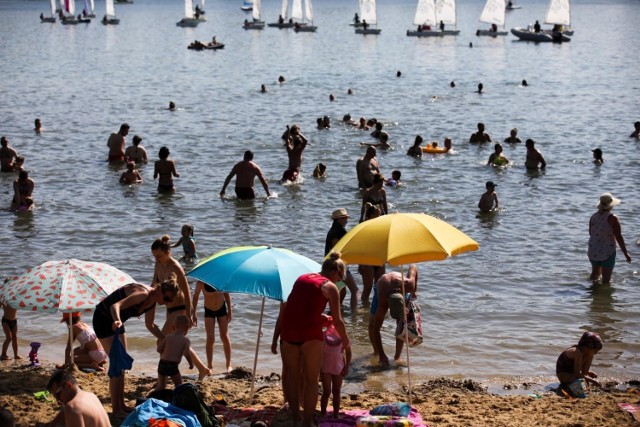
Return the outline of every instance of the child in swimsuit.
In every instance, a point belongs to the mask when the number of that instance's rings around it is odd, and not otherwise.
[[[18,347],[17,334],[18,330],[17,325],[17,310],[9,306],[8,304],[0,303],[0,305],[4,310],[4,314],[1,321],[3,330],[5,334],[5,340],[2,347],[2,353],[0,356],[0,360],[9,360],[9,356],[7,354],[7,349],[11,343],[14,355],[14,359],[22,359],[18,354]]]
[[[556,374],[562,386],[568,387],[570,384],[579,379],[583,379],[588,384],[590,383],[597,386],[601,385],[596,379],[597,375],[590,371],[591,366],[594,356],[603,348],[602,340],[598,334],[590,332],[585,332],[577,344],[563,351],[557,359],[556,368]]]
[[[189,224],[183,224],[181,231],[181,238],[174,244],[170,247],[177,247],[182,245],[184,256],[180,259],[188,262],[192,262],[198,258],[195,242],[194,235],[194,227]]]
[[[339,419],[340,404],[341,396],[341,388],[343,379],[346,360],[341,338],[334,326],[332,317],[322,314],[326,328],[324,335],[324,356],[323,365],[321,369],[322,392],[321,401],[321,412],[322,416],[326,416],[329,396],[333,396],[332,402],[334,419]]]
[[[227,373],[232,370],[231,361],[231,347],[230,338],[228,332],[228,324],[232,318],[231,298],[229,293],[225,292],[219,292],[208,284],[198,281],[194,293],[192,305],[192,318],[194,326],[197,324],[197,305],[200,292],[204,293],[204,311],[206,338],[206,349],[208,368],[212,370],[213,349],[215,338],[215,332],[216,320],[218,324],[220,340],[222,341]]]
[[[179,370],[179,364],[183,357],[187,358],[191,370],[194,366],[189,353],[190,347],[190,341],[186,336],[189,326],[189,319],[184,315],[180,315],[176,318],[175,325],[175,331],[159,341],[157,348],[158,353],[160,353],[160,360],[158,366],[158,382],[155,390],[164,390],[166,387],[167,377],[170,377],[176,387],[182,383],[182,377]]]
[[[80,346],[74,349],[74,363],[81,369],[93,369],[97,371],[104,371],[103,365],[107,362],[108,355],[104,350],[102,344],[97,338],[96,334],[92,327],[82,321],[79,312],[73,312],[71,316],[72,338],[80,343]],[[55,366],[59,369],[63,369],[71,364],[71,352],[68,344],[65,353],[65,364]],[[69,321],[70,313],[64,313],[61,322],[69,326]]]

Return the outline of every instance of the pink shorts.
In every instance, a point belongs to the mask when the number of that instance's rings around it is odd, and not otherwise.
[[[324,354],[323,365],[320,372],[334,375],[340,375],[344,367],[344,357],[341,345],[337,346],[331,346],[325,345],[325,350]]]
[[[100,350],[92,350],[88,352],[88,354],[91,359],[99,364],[107,360],[108,356],[104,350],[102,349],[98,349]]]

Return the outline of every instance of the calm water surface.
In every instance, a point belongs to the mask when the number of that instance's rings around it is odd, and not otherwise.
[[[512,376],[551,377],[559,351],[575,342],[585,328],[602,334],[605,350],[596,358],[595,369],[604,376],[633,377],[640,375],[638,239],[640,231],[638,190],[640,143],[628,138],[640,110],[640,86],[634,47],[640,46],[640,4],[633,0],[574,2],[572,14],[576,34],[570,43],[537,45],[515,41],[512,35],[495,39],[475,37],[482,0],[460,0],[458,7],[460,37],[422,40],[405,36],[413,21],[416,1],[381,1],[378,9],[380,37],[358,37],[348,25],[357,7],[356,1],[317,0],[314,5],[318,33],[305,35],[284,30],[242,31],[241,1],[207,1],[207,21],[194,30],[175,27],[184,9],[180,0],[138,0],[132,5],[116,5],[120,26],[40,24],[37,16],[49,8],[45,1],[0,1],[0,131],[25,158],[35,183],[36,212],[29,215],[0,211],[1,275],[15,274],[50,259],[79,258],[107,262],[148,284],[153,274],[152,241],[166,232],[177,240],[182,223],[194,223],[199,252],[205,256],[235,245],[273,244],[320,260],[332,210],[344,206],[356,217],[361,205],[353,167],[369,135],[338,124],[342,115],[376,117],[385,123],[394,149],[378,154],[383,173],[402,170],[403,186],[387,191],[392,211],[428,213],[452,223],[479,242],[481,250],[441,262],[420,263],[420,298],[424,319],[425,343],[411,351],[412,372],[418,379],[440,375],[492,379]],[[163,144],[170,148],[180,174],[173,197],[157,195],[152,164],[141,167],[146,184],[130,188],[116,183],[123,169],[106,164],[106,138],[125,121],[131,124],[130,136],[140,134],[152,160]],[[588,221],[600,194],[609,190],[624,201],[616,208],[633,261],[629,266],[620,255],[611,286],[591,285],[586,251]],[[531,173],[524,170],[524,146],[504,147],[511,166],[500,170],[484,165],[493,148],[472,146],[466,142],[480,120],[497,142],[517,126],[521,139],[534,138],[549,163],[546,172]],[[251,149],[278,197],[245,203],[217,196],[227,173],[246,149]],[[366,334],[367,314],[346,312],[350,332],[355,338],[355,361],[348,387],[380,387],[407,382],[404,370],[374,371]],[[26,356],[29,341],[42,341],[41,359],[61,361],[66,331],[56,314],[20,313],[21,353]],[[233,365],[252,366],[261,300],[235,295],[232,327]],[[279,137],[287,124],[298,123],[311,142],[305,152],[303,183],[286,187],[276,183],[288,163]],[[137,370],[152,373],[157,362],[154,341],[139,320],[127,324]],[[440,141],[447,135],[454,139],[455,154],[414,160],[404,154],[417,134]],[[267,302],[259,372],[279,371],[280,360],[267,351],[278,303]],[[523,26],[543,17],[547,2],[521,0],[522,9],[508,13],[506,27]],[[476,206],[486,180],[497,182],[501,208],[496,216],[479,216]],[[195,39],[207,41],[214,35],[227,46],[223,51],[193,52],[185,47]],[[3,207],[11,202],[13,174],[0,175]],[[278,18],[279,1],[264,0],[262,17],[270,23]],[[322,183],[311,178],[313,164],[328,164],[328,178]],[[335,125],[328,131],[315,130],[315,118],[328,114]],[[189,334],[197,350],[204,357],[203,327]],[[591,163],[591,149],[602,147],[606,163],[598,168]],[[383,327],[387,353],[392,352],[392,321]],[[36,136],[32,130],[35,117],[41,118],[46,131]],[[222,371],[221,348],[215,347],[215,367]],[[104,14],[104,1],[95,1],[99,18]],[[166,111],[169,100],[177,102],[178,112]],[[486,94],[473,93],[482,81]],[[277,85],[278,75],[286,76],[285,85]],[[270,92],[258,93],[263,82]]]

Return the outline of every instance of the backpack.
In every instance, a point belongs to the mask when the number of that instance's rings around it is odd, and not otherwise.
[[[219,420],[215,417],[215,413],[203,400],[200,393],[194,385],[190,383],[184,383],[177,386],[173,391],[172,404],[180,408],[193,412],[201,423],[202,427],[220,427],[221,425]]]

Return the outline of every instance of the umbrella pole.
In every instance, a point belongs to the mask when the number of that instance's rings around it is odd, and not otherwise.
[[[261,333],[262,322],[266,297],[263,297],[261,307],[258,332],[256,344],[256,348],[253,367],[251,388],[250,395],[250,407],[253,403],[254,392],[255,384],[256,372],[258,356],[259,348]]]
[[[68,317],[69,327],[69,337],[70,357],[70,362],[69,367],[72,367],[74,364],[74,355],[73,340],[72,319],[72,313],[69,313],[69,319]]]
[[[409,405],[412,406],[412,389],[411,385],[410,358],[410,354],[408,334],[408,329],[407,316],[405,292],[404,277],[403,265],[400,266],[401,271],[401,275],[402,293],[405,309],[403,310],[404,322],[403,338],[405,342],[407,361],[408,383],[408,397]]]

